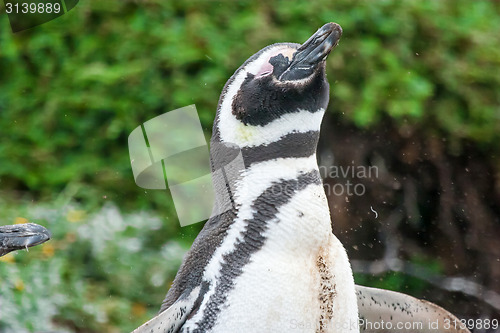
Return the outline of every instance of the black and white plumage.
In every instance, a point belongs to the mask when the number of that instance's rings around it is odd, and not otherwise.
[[[0,257],[15,250],[26,249],[30,247],[38,245],[47,241],[51,238],[51,234],[45,227],[32,223],[23,223],[25,224],[7,225],[0,226]]]
[[[420,301],[398,293],[387,294],[388,300],[383,299],[384,292],[362,287],[356,292],[351,269],[345,250],[332,231],[329,209],[317,166],[316,151],[322,118],[329,100],[329,87],[325,72],[325,59],[338,42],[343,31],[338,24],[328,22],[303,44],[283,43],[270,45],[250,57],[227,82],[220,97],[211,142],[211,160],[216,199],[214,212],[219,212],[207,222],[188,252],[164,301],[159,315],[137,329],[133,333],[158,332],[319,332],[358,332],[358,303],[363,318],[372,318],[380,309],[368,305],[364,298],[374,296],[383,303],[391,300],[395,294],[417,307]],[[396,306],[392,311],[396,321],[399,310]],[[240,155],[242,163],[233,163]]]

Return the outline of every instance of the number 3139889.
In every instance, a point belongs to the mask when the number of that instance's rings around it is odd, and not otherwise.
[[[444,329],[462,329],[466,328],[471,329],[493,329],[495,330],[499,328],[499,319],[459,319],[461,320],[452,319],[454,320],[446,319],[444,321]]]
[[[58,3],[42,2],[38,3],[15,3],[15,4],[7,2],[6,5],[6,14],[14,13],[16,14],[21,13],[25,14],[30,13],[34,14],[35,12],[40,14],[45,13],[49,14],[52,13],[60,13],[61,9],[61,5]]]

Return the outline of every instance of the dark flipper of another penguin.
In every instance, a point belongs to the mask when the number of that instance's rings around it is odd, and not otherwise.
[[[460,320],[444,309],[434,304],[424,300],[420,300],[415,298],[401,293],[379,289],[360,286],[356,286],[356,292],[358,299],[358,304],[360,320],[360,332],[369,333],[434,333],[471,333],[468,329],[461,326]]]
[[[47,241],[51,238],[50,232],[42,226],[32,223],[27,223],[23,224],[9,225],[0,226],[0,257],[12,251],[29,248],[38,245]]]

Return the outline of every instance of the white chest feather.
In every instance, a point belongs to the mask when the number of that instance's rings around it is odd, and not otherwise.
[[[340,332],[334,328],[344,323],[357,322],[357,309],[351,270],[343,247],[331,232],[329,213],[326,205],[318,205],[325,200],[321,185],[311,185],[296,195],[294,199],[280,209],[277,219],[266,233],[268,240],[263,248],[252,256],[251,263],[244,268],[244,272],[235,282],[235,287],[228,297],[227,305],[223,310],[213,332]],[[352,332],[348,329],[341,332]]]

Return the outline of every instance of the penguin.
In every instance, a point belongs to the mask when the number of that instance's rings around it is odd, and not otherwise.
[[[443,330],[434,332],[460,332],[444,329],[444,318],[455,318],[443,309],[403,294],[364,287],[355,287],[352,271],[345,249],[332,231],[330,214],[316,159],[316,152],[322,118],[329,101],[329,86],[325,72],[326,58],[339,41],[343,31],[337,23],[326,23],[303,44],[280,43],[267,46],[249,58],[228,80],[220,96],[213,128],[210,151],[213,184],[216,196],[213,215],[206,223],[188,252],[164,300],[158,315],[132,333],[161,332],[215,332],[219,333],[274,332],[314,332],[319,333],[390,332],[376,324],[381,320],[396,324],[398,320],[409,322],[415,319],[425,321],[430,317],[440,319]],[[427,332],[413,328],[407,332]],[[368,326],[370,319],[378,326]]]
[[[8,253],[16,250],[25,249],[41,244],[47,241],[51,238],[51,234],[45,227],[32,223],[23,223],[25,224],[7,225],[0,226],[0,257]]]

